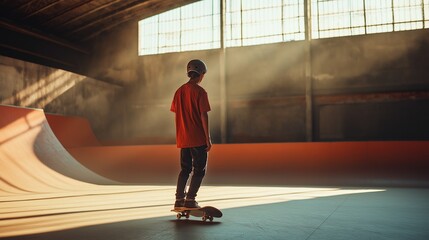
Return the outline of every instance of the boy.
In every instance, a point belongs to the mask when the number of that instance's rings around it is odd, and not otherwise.
[[[176,92],[173,99],[170,111],[175,112],[176,134],[176,139],[177,147],[181,149],[180,154],[181,170],[178,177],[176,193],[176,201],[174,207],[175,211],[185,208],[195,209],[200,207],[195,200],[196,196],[206,172],[207,158],[207,153],[211,148],[211,143],[207,112],[211,110],[206,91],[199,85],[203,79],[207,69],[205,63],[197,59],[193,59],[187,65],[187,74],[189,78],[188,82],[180,87]],[[184,193],[190,172],[193,172],[189,188],[187,193]]]

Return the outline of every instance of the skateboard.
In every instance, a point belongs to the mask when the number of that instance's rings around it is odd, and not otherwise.
[[[210,206],[207,206],[195,209],[191,209],[183,208],[181,210],[177,210],[173,209],[171,211],[177,213],[176,217],[178,220],[184,217],[188,220],[190,216],[201,217],[204,222],[208,220],[212,222],[214,218],[219,218],[223,216],[222,212],[218,209],[214,207]]]

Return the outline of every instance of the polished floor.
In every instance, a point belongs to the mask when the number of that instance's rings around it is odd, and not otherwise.
[[[157,196],[156,202],[146,202],[131,209],[132,220],[115,220],[115,213],[124,215],[121,209],[106,209],[92,210],[94,214],[110,223],[99,224],[87,215],[82,215],[73,220],[73,214],[81,214],[78,212],[60,214],[63,220],[69,215],[72,222],[78,219],[88,224],[83,227],[71,227],[66,221],[59,221],[55,228],[55,222],[46,222],[54,225],[50,230],[36,234],[9,236],[4,239],[41,239],[45,240],[56,239],[69,240],[84,239],[119,239],[123,240],[132,239],[297,239],[301,240],[314,239],[324,239],[328,240],[343,239],[429,239],[429,189],[391,188],[355,188],[267,187],[215,187],[203,186],[200,195],[200,205],[213,205],[222,209],[224,216],[212,222],[203,222],[198,218],[176,220],[174,213],[169,212],[171,205],[167,202],[174,187],[158,189],[153,188],[151,192]],[[9,219],[9,221],[17,220],[21,224],[28,224],[31,216],[15,219]],[[41,222],[52,216],[39,216]],[[0,228],[8,230],[13,229],[3,224]],[[27,228],[37,227],[39,223],[35,222]]]

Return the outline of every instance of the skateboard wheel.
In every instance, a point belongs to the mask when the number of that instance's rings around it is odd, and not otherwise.
[[[208,217],[207,219],[207,216],[203,216],[202,219],[202,221],[205,221],[203,222],[207,221]]]
[[[209,216],[210,223],[211,221],[212,223],[214,218],[211,216]]]
[[[176,217],[177,219],[181,219],[182,215],[179,213],[177,213]]]
[[[187,211],[185,214],[186,219],[189,219],[190,215],[189,211],[188,213]]]

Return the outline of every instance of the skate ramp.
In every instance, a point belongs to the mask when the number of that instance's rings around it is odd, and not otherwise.
[[[208,173],[204,181],[207,184],[216,184],[295,185],[352,186],[387,186],[402,187],[406,186],[423,187],[429,186],[429,141],[361,141],[359,142],[306,142],[288,143],[214,144],[209,154]],[[79,143],[77,147],[66,147],[70,154],[86,167],[103,176],[122,182],[136,184],[174,184],[180,170],[179,157],[179,150],[173,145],[92,146],[88,144]],[[60,126],[67,128],[67,116],[62,116]],[[74,128],[74,135],[79,134],[78,128]],[[88,129],[90,124],[81,121]],[[74,139],[82,139],[81,136]]]
[[[43,110],[22,108],[17,107],[0,105],[0,173],[2,189],[9,192],[32,191],[42,192],[58,189],[66,189],[71,186],[82,185],[80,181],[99,184],[112,184],[116,182],[100,176],[89,170],[73,158],[62,145],[55,136],[49,126],[44,114]]]
[[[407,186],[422,187],[429,186],[429,141],[363,141],[359,142],[314,142],[280,143],[228,144],[214,144],[209,154],[208,173],[204,181],[207,184],[216,184],[295,185],[351,186],[389,186],[400,187]],[[175,145],[100,146],[94,135],[88,122],[81,118],[64,116],[58,117],[51,122],[49,115],[47,120],[55,126],[57,136],[62,139],[69,153],[83,165],[92,171],[116,181],[133,184],[175,184],[178,172],[180,171],[179,152]],[[64,129],[68,129],[69,135],[64,134]]]
[[[94,184],[110,184],[115,182],[95,174],[76,161],[64,148],[54,135],[49,126],[42,110],[0,105],[0,238],[52,231],[122,221],[152,217],[154,212],[159,214],[160,208],[169,215],[169,212],[163,208],[170,208],[173,196],[174,188],[166,186],[130,186],[98,185]],[[156,206],[151,208],[154,201]]]
[[[100,146],[102,145],[97,138],[94,133],[90,125],[89,121],[85,118],[80,117],[76,116],[67,116],[55,114],[45,114],[50,127],[58,139],[66,148],[71,147],[94,146]]]

